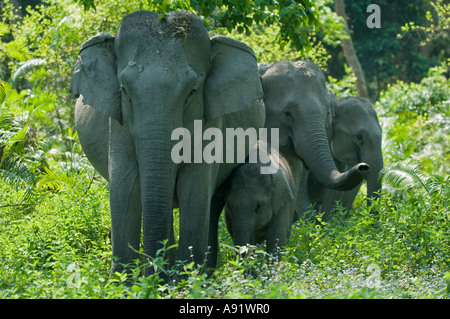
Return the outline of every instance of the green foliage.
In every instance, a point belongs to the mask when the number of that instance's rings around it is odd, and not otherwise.
[[[355,83],[356,83],[356,76],[351,72],[351,68],[345,65],[345,76],[340,80],[338,80],[329,75],[328,77],[328,81],[327,85],[329,92],[337,97],[342,97],[355,96],[357,95]]]
[[[27,47],[27,43],[22,39],[15,39],[5,44],[1,39],[1,38],[9,34],[11,30],[10,29],[9,25],[3,22],[0,22],[0,60],[5,60],[3,59],[9,58],[14,59],[20,61],[26,61],[30,57],[30,53]]]
[[[402,81],[398,81],[394,84],[389,85],[387,90],[380,95],[379,103],[387,106],[386,110],[380,110],[381,112],[386,111],[391,113],[400,115],[404,118],[413,118],[417,115],[421,115],[437,113],[443,113],[447,116],[450,115],[449,111],[448,102],[450,89],[450,85],[446,75],[450,60],[438,66],[430,68],[427,73],[427,77],[422,79],[419,83],[406,83]],[[389,101],[389,105],[385,104]]]
[[[418,84],[414,83],[408,84],[400,81],[389,86],[387,90],[380,95],[380,99],[375,103],[375,107],[381,119],[383,130],[384,149],[383,151],[385,159],[389,164],[410,159],[420,163],[421,168],[432,174],[444,175],[450,168],[450,155],[448,151],[450,147],[450,109],[448,105],[450,97],[450,89],[448,80],[445,75],[448,70],[448,64],[444,63],[440,66],[432,68],[428,71],[429,76],[425,78]]]
[[[95,10],[96,8],[95,4],[95,0],[78,0],[78,2],[82,4],[84,8],[85,11],[89,10],[91,8]]]
[[[10,209],[2,217],[0,245],[3,251],[0,275],[1,297],[6,298],[446,298],[447,294],[446,274],[449,270],[450,236],[447,209],[439,202],[431,206],[424,198],[405,202],[387,194],[374,203],[379,215],[373,215],[363,201],[358,202],[354,213],[346,219],[342,210],[327,222],[303,219],[294,225],[289,245],[274,255],[266,254],[264,245],[236,248],[225,244],[221,245],[222,263],[213,276],[208,277],[190,263],[171,271],[159,256],[146,265],[138,260],[132,274],[117,273],[109,274],[111,254],[107,227],[109,223],[106,186],[95,183],[84,197],[73,196],[69,193],[56,193],[52,196],[47,196],[34,212],[25,213]],[[185,275],[181,281],[163,284],[157,275],[160,271]],[[142,276],[144,266],[156,269],[156,275]],[[448,184],[444,192],[449,195]]]
[[[288,60],[294,60],[298,58],[299,54],[295,49],[294,51],[290,45],[285,46],[284,50],[280,50],[278,43],[272,40],[277,36],[280,27],[272,26],[252,25],[250,28],[252,32],[248,35],[244,33],[240,34],[235,34],[233,31],[229,32],[225,29],[217,29],[212,32],[214,34],[220,34],[233,37],[234,38],[244,42],[253,48],[259,62],[271,64],[277,61]]]
[[[386,183],[397,189],[417,191],[425,191],[430,198],[435,198],[440,195],[440,181],[422,172],[418,165],[410,162],[411,161],[404,161],[400,162],[397,162],[388,167],[383,169],[380,173],[380,178]]]
[[[358,1],[345,1],[345,7],[348,18],[348,23],[356,53],[364,71],[369,91],[371,97],[377,98],[380,91],[385,90],[388,84],[393,83],[397,80],[401,80],[405,82],[419,82],[421,78],[425,77],[429,68],[438,65],[450,57],[448,32],[443,23],[448,20],[448,13],[443,12],[438,15],[433,7],[436,3],[448,8],[444,1],[436,0],[397,1],[381,0],[362,0]],[[328,47],[327,48],[332,54],[328,67],[331,76],[340,79],[344,72],[345,59],[340,48],[338,50]],[[366,11],[369,4],[376,4],[380,6],[381,20],[381,28],[367,28],[366,20],[369,15]],[[426,35],[421,31],[406,31],[404,26],[411,23],[421,28],[432,29],[436,32],[431,32]],[[424,46],[420,44],[426,38],[431,40]],[[429,22],[431,13],[433,23]],[[439,26],[435,24],[439,20]]]
[[[271,64],[275,62],[284,60],[293,61],[301,59],[305,60],[309,60],[319,65],[322,69],[326,71],[328,61],[330,57],[329,53],[324,46],[336,46],[345,35],[342,30],[343,24],[337,15],[327,6],[330,0],[321,0],[316,2],[317,10],[320,16],[320,23],[312,25],[299,27],[299,34],[303,34],[311,45],[301,50],[292,42],[281,42],[281,48],[279,41],[273,41],[278,38],[282,27],[278,24],[258,23],[254,21],[244,33],[236,34],[235,30],[226,30],[226,28],[217,28],[212,32],[223,34],[240,40],[246,43],[254,49],[259,62]]]
[[[437,38],[443,38],[444,42],[448,43],[448,38],[450,27],[450,3],[445,3],[444,0],[436,0],[432,1],[429,1],[432,10],[427,10],[425,15],[427,23],[426,25],[417,25],[413,22],[410,22],[401,27],[402,33],[397,36],[401,38],[409,33],[416,33],[420,40],[420,45],[424,46],[428,44]]]
[[[280,1],[266,0],[253,1],[247,0],[238,1],[232,0],[217,0],[213,1],[199,0],[180,0],[176,1],[158,0],[152,0],[143,5],[141,9],[146,9],[163,14],[176,10],[186,10],[195,13],[202,18],[206,26],[210,29],[225,28],[230,32],[234,30],[240,34],[244,32],[249,34],[253,24],[259,25],[261,24],[269,26],[276,25],[280,26],[276,39],[279,44],[283,46],[290,42],[297,50],[302,50],[312,48],[305,33],[298,32],[299,28],[306,28],[319,24],[319,18],[317,8],[315,1],[307,0],[296,1],[292,0],[284,0]],[[85,0],[79,0],[83,5],[85,10],[92,8],[98,8],[102,5],[106,5],[103,1]]]
[[[276,39],[282,46],[289,42],[298,50],[306,48],[310,48],[310,44],[305,34],[298,32],[299,27],[308,27],[318,23],[318,19],[317,8],[314,1],[308,0],[295,1],[291,0],[274,1],[270,0],[262,1],[251,1],[247,0],[241,1],[228,0],[208,1],[203,0],[187,1],[173,1],[160,0],[156,1],[149,1],[149,9],[158,12],[165,13],[177,9],[184,9],[192,11],[204,17],[206,26],[227,28],[228,32],[235,30],[239,33],[250,33],[250,28],[253,24],[278,25],[280,26]]]

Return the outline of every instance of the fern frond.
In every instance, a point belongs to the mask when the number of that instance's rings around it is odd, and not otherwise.
[[[20,129],[16,132],[15,132],[13,136],[9,138],[4,148],[4,154],[5,154],[9,153],[13,146],[17,144],[18,143],[25,141],[27,132],[28,130],[28,124],[26,124]]]
[[[34,184],[34,180],[35,176],[21,160],[17,158],[10,158],[5,165],[4,169],[0,170],[0,176],[7,181],[12,185],[17,187],[21,187],[30,185]]]
[[[4,169],[0,169],[0,177],[17,190],[21,190],[21,201],[26,203],[30,203],[34,197],[35,184],[37,179],[37,175],[30,171],[28,167],[19,159],[15,158],[11,158],[6,164]]]
[[[38,187],[43,188],[47,187],[49,189],[57,191],[61,188],[60,178],[49,169],[46,167],[44,167],[44,174],[42,178],[40,180],[37,185]]]
[[[0,134],[1,134],[2,134],[2,131],[7,130],[9,129],[12,123],[12,116],[9,114],[5,112],[0,112]],[[0,137],[4,137],[1,135]]]
[[[30,111],[30,113],[48,112],[49,111],[55,106],[55,100],[57,99],[56,95],[52,92],[41,92],[43,93],[38,93],[34,96],[31,98],[29,98],[25,104],[26,106],[26,110]]]
[[[6,53],[6,55],[13,59],[20,61],[25,61],[29,59],[30,57],[30,53],[27,47],[27,42],[23,39],[16,39],[3,45],[4,50]]]
[[[7,93],[6,82],[0,81],[0,106],[1,106],[6,98]]]
[[[75,182],[74,179],[70,178],[67,174],[63,173],[55,173],[48,168],[49,167],[44,167],[44,174],[37,184],[38,187],[43,188],[47,188],[55,191],[59,191],[64,188],[66,187],[67,188],[72,189]]]
[[[413,163],[409,160],[394,163],[389,167],[383,169],[380,173],[380,178],[386,183],[395,188],[407,190],[408,189],[420,188],[424,190],[431,196],[440,190],[440,185],[439,181],[423,172],[422,172],[417,164]]]
[[[20,99],[20,95],[19,94],[16,90],[12,88],[12,84],[8,83],[9,82],[0,81],[0,106],[3,106],[4,103],[9,102],[14,102],[19,100]]]
[[[14,73],[11,81],[13,86],[14,86],[18,79],[22,77],[29,72],[35,68],[43,65],[46,63],[46,59],[32,59],[25,62],[21,63],[21,65]]]
[[[6,35],[10,32],[10,29],[8,25],[2,22],[0,22],[0,37],[2,37]]]

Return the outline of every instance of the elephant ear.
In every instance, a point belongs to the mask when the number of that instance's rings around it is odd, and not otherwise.
[[[69,91],[72,98],[78,98],[80,94],[83,96],[83,103],[89,105],[104,114],[121,122],[122,120],[120,101],[121,97],[120,88],[116,73],[116,56],[114,46],[114,36],[108,33],[104,33],[93,37],[84,43],[81,48],[72,77]]]
[[[274,187],[272,199],[272,209],[275,215],[279,213],[283,207],[293,201],[294,197],[291,186],[287,177],[283,173],[280,168],[276,173],[272,175]]]
[[[211,69],[204,86],[205,116],[206,122],[219,118],[227,114],[242,111],[262,102],[263,95],[255,52],[248,46],[242,42],[223,36],[216,36],[211,39]]]

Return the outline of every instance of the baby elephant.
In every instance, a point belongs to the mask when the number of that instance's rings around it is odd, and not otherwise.
[[[261,147],[263,142],[258,142],[256,146],[252,149],[246,163],[235,169],[230,177],[228,190],[225,200],[225,218],[228,230],[235,245],[244,246],[248,244],[257,244],[266,240],[266,248],[268,252],[274,251],[276,247],[286,245],[293,221],[293,211],[294,197],[292,173],[286,160],[279,154],[274,151],[266,152],[267,148]],[[261,174],[261,168],[267,167],[269,158],[272,164],[277,163],[278,170],[272,174]],[[255,164],[248,161],[254,151],[259,153],[259,159]]]

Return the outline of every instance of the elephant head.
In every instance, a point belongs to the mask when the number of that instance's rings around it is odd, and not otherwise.
[[[336,100],[335,113],[333,121],[333,131],[331,141],[331,146],[332,154],[339,168],[350,167],[362,161],[368,163],[372,169],[366,176],[368,197],[377,197],[378,193],[381,189],[381,185],[378,179],[378,175],[383,166],[383,158],[381,145],[382,141],[382,131],[377,116],[376,112],[372,104],[367,98],[359,97],[349,97]]]
[[[96,162],[108,163],[108,176],[110,184],[113,253],[122,264],[131,261],[134,257],[129,246],[138,249],[140,239],[141,211],[142,215],[144,254],[155,257],[164,240],[169,238],[174,201],[180,205],[180,237],[178,253],[179,259],[188,260],[190,255],[188,247],[194,247],[196,261],[203,261],[208,244],[208,226],[210,202],[215,189],[221,182],[218,178],[218,164],[205,165],[173,162],[171,152],[176,141],[172,140],[172,132],[177,128],[185,128],[193,134],[195,122],[211,125],[225,123],[239,127],[251,113],[241,114],[251,109],[261,109],[262,117],[253,124],[260,128],[264,122],[264,111],[262,105],[262,92],[254,52],[246,45],[238,41],[220,36],[210,39],[205,27],[197,17],[185,11],[176,11],[163,16],[147,11],[138,11],[125,17],[119,27],[115,37],[105,33],[90,39],[82,46],[72,79],[70,91],[73,98],[77,97],[110,120],[101,123],[109,123],[109,157]],[[101,121],[86,121],[87,117],[92,117],[93,111],[78,113],[85,118],[76,120],[84,131],[95,132]],[[95,144],[97,140],[87,136],[81,146],[93,144],[85,150],[102,147]],[[238,114],[236,119],[230,114]],[[99,156],[92,152],[92,157]]]
[[[346,172],[339,172],[332,158],[327,137],[331,127],[332,115],[332,107],[329,93],[325,85],[325,77],[319,68],[313,63],[305,61],[299,61],[294,63],[283,61],[274,64],[263,73],[262,80],[266,110],[266,120],[265,127],[270,128],[279,128],[279,142],[280,152],[287,157],[300,158],[313,175],[325,186],[332,189],[345,190],[351,189],[360,183],[369,170],[369,166],[364,163],[359,163]]]

